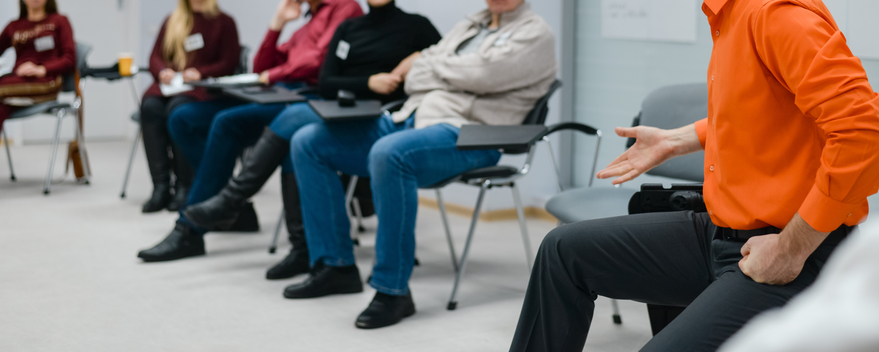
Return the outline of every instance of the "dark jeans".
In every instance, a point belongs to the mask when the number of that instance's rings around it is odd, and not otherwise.
[[[559,227],[548,234],[541,245],[532,274],[511,351],[582,351],[593,316],[594,301],[599,295],[614,299],[633,300],[650,304],[687,307],[682,314],[643,347],[642,351],[713,351],[758,313],[783,305],[813,282],[836,245],[822,244],[807,261],[801,274],[795,281],[783,286],[773,286],[756,283],[741,272],[738,266],[742,242],[715,239],[716,228],[706,213],[676,212],[644,214],[582,222]]]
[[[431,185],[471,169],[496,165],[501,155],[498,150],[483,150],[461,151],[455,147],[459,129],[451,125],[441,124],[413,130],[414,117],[410,117],[405,123],[394,123],[389,115],[374,120],[355,122],[327,123],[313,123],[299,129],[291,142],[291,153],[299,186],[306,237],[312,266],[318,261],[334,267],[354,265],[355,261],[345,201],[345,193],[336,171],[370,178],[379,226],[376,235],[376,258],[370,285],[380,292],[392,295],[404,295],[409,291],[408,282],[415,260],[415,226],[417,211],[417,191],[419,187]]]

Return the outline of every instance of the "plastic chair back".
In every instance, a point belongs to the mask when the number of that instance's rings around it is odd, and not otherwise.
[[[547,93],[536,102],[534,107],[528,114],[522,124],[525,125],[540,125],[544,124],[548,114],[549,109],[548,106],[549,101],[557,90],[562,87],[562,82],[557,79],[551,85]]]
[[[249,47],[245,46],[246,45],[241,45],[240,50],[240,59],[239,64],[234,73],[237,74],[243,74],[248,73],[249,69],[249,55],[250,51]]]
[[[86,59],[92,50],[92,46],[82,43],[76,43],[76,70],[80,71],[86,68]],[[67,92],[72,92],[76,91],[76,85],[75,72],[71,73],[63,76],[62,91]]]

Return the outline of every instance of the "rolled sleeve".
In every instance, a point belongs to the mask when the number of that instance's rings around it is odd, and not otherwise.
[[[706,143],[707,134],[708,126],[707,127],[708,119],[706,118],[696,122],[695,125],[696,132],[698,136],[699,142],[702,148],[705,149]]]

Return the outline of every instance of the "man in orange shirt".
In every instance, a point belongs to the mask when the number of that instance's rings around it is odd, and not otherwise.
[[[672,158],[705,149],[704,196],[709,213],[686,212],[637,215],[578,223],[554,229],[543,242],[532,275],[511,351],[583,351],[597,296],[688,308],[644,347],[641,351],[713,351],[756,314],[781,305],[811,284],[836,245],[868,215],[867,197],[879,189],[879,99],[872,89],[859,60],[853,56],[830,13],[820,0],[705,0],[702,7],[710,25],[714,46],[708,73],[708,118],[673,131],[647,127],[617,128],[617,135],[637,139],[636,143],[596,176],[603,179],[615,177],[614,184],[626,182]]]

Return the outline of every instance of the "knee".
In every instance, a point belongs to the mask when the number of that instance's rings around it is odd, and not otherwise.
[[[564,248],[563,241],[569,236],[569,232],[566,226],[561,226],[552,230],[546,235],[542,241],[538,251],[538,260],[543,260],[550,258],[558,257],[560,254],[560,248]]]
[[[369,172],[371,177],[381,177],[384,172],[403,169],[407,164],[404,151],[395,143],[394,138],[381,138],[372,147],[368,155],[368,164]]]
[[[240,116],[238,114],[225,112],[217,114],[210,127],[210,134],[213,135],[219,134],[228,135],[237,135],[239,130],[239,124],[241,120]]]
[[[184,135],[191,129],[186,118],[188,116],[191,114],[191,110],[187,106],[183,106],[176,109],[168,116],[167,126],[169,131],[173,138],[178,138]]]
[[[141,107],[141,123],[153,123],[157,122],[164,121],[166,117],[165,108],[165,104],[162,103],[162,101],[156,98],[148,98],[143,100]]]
[[[301,128],[293,134],[290,143],[290,154],[295,165],[297,160],[301,160],[304,158],[318,158],[313,147],[317,143],[318,136],[322,133],[321,125],[313,124]]]

